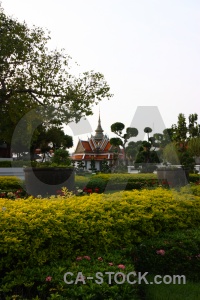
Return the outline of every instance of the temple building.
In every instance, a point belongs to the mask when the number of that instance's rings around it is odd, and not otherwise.
[[[108,136],[103,134],[104,130],[102,129],[100,115],[99,113],[99,117],[97,129],[95,131],[95,135],[91,135],[91,136],[87,141],[79,140],[75,151],[72,155],[72,159],[75,163],[76,165],[81,162],[84,164],[85,171],[86,170],[94,171],[92,170],[96,169],[97,171],[101,171],[103,162],[107,161],[108,165],[112,167],[115,163],[116,165],[116,160],[119,156],[119,158],[123,158],[123,154],[121,150],[122,149],[116,148],[117,147],[111,145]]]

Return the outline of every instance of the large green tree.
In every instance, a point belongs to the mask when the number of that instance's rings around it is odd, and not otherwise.
[[[194,170],[194,165],[195,163],[194,158],[198,152],[198,143],[200,135],[200,124],[198,124],[198,116],[196,113],[190,114],[188,118],[188,123],[184,114],[180,113],[178,116],[177,124],[173,124],[171,128],[170,135],[172,143],[170,143],[164,147],[164,159],[168,162],[173,163],[180,164],[188,168],[192,171]]]
[[[10,142],[12,137],[12,133],[21,118],[29,111],[38,107],[42,108],[43,113],[46,119],[57,124],[68,123],[71,121],[79,121],[81,117],[91,115],[93,105],[105,98],[111,98],[110,89],[102,74],[94,71],[87,71],[75,77],[70,70],[71,60],[69,55],[65,54],[64,50],[48,50],[48,43],[50,39],[49,33],[40,28],[35,27],[29,28],[26,23],[22,23],[5,14],[0,3],[0,121],[1,139]],[[27,126],[31,126],[30,122]]]

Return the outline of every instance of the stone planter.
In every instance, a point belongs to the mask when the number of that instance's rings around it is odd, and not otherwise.
[[[37,197],[39,195],[43,196],[44,197],[52,195],[57,195],[57,192],[63,188],[61,187],[66,187],[69,191],[73,191],[74,190],[75,178],[75,173],[73,168],[46,167],[36,168],[34,168],[28,167],[24,169],[25,177],[25,182],[26,192],[30,195]]]
[[[195,156],[194,158],[195,160],[195,164],[200,165],[200,157],[198,156],[199,157]]]
[[[159,181],[167,181],[170,187],[179,187],[187,185],[189,181],[189,171],[181,168],[176,168],[178,169],[169,170],[171,169],[159,170],[158,168],[157,172],[157,176]]]

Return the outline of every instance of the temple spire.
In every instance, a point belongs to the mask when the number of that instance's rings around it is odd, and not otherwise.
[[[97,129],[95,131],[96,133],[94,137],[96,140],[100,140],[103,139],[104,135],[103,134],[103,130],[101,126],[101,125],[100,110],[99,108],[99,116]]]

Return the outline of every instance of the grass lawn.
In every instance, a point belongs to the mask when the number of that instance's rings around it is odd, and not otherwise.
[[[188,283],[186,279],[186,284],[180,283],[182,284],[165,284],[163,283],[159,284],[141,285],[140,290],[141,299],[150,300],[195,300],[200,299],[200,286],[199,282],[194,282],[188,281]],[[149,281],[151,281],[150,277],[149,276]]]

